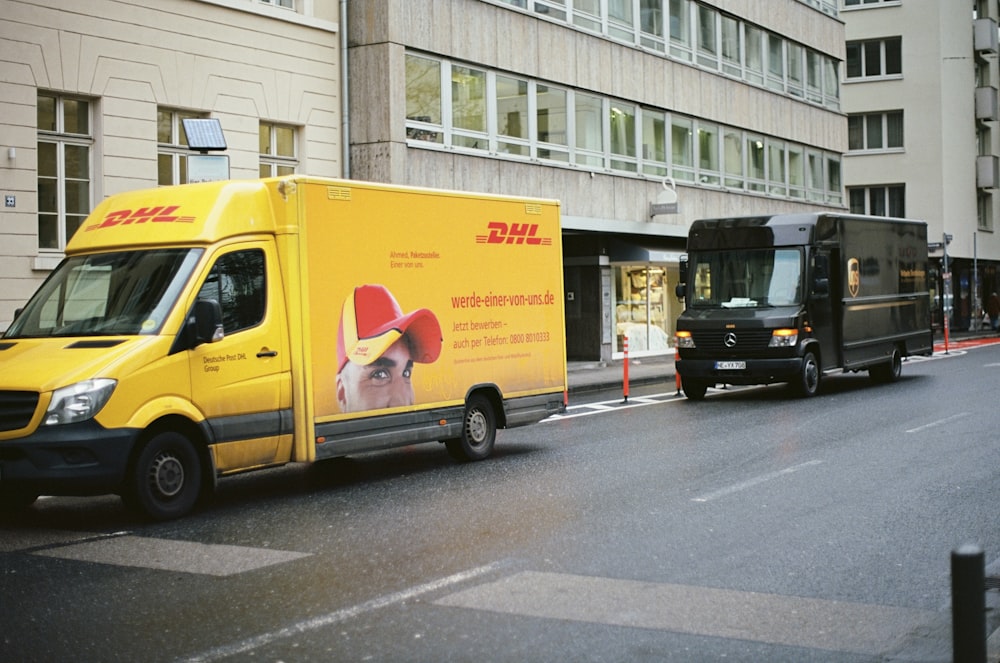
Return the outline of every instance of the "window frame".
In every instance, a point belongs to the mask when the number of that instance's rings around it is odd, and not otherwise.
[[[95,101],[84,97],[43,90],[39,90],[36,97],[36,134],[38,157],[36,176],[37,193],[36,240],[39,254],[62,254],[73,235],[82,224],[91,210],[95,196],[96,176],[94,172],[95,158],[94,122]],[[67,129],[66,107],[68,103],[85,104],[86,131],[82,133]],[[40,126],[41,102],[43,98],[53,100],[52,116],[55,125],[45,129]],[[42,145],[53,145],[55,172],[42,175]],[[54,245],[42,246],[42,239],[50,231],[43,231],[43,214],[50,222],[53,216],[55,222]],[[43,186],[43,181],[52,183],[55,210],[49,210],[42,200],[43,191],[50,186]],[[81,177],[79,172],[72,175],[67,173],[69,161],[78,161],[80,166],[85,166],[85,176]],[[76,209],[71,213],[68,208],[71,182],[76,182]],[[85,150],[84,159],[72,159],[67,153],[67,147],[74,152]],[[71,230],[71,220],[75,222]]]

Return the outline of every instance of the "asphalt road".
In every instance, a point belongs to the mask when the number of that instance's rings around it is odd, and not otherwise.
[[[1000,344],[905,364],[900,383],[874,386],[864,374],[829,377],[817,399],[791,399],[781,387],[718,390],[696,404],[657,388],[634,389],[627,404],[612,392],[578,399],[564,417],[501,434],[493,459],[459,466],[435,443],[304,467],[296,466],[224,480],[215,501],[185,520],[152,526],[133,519],[115,498],[45,498],[25,514],[0,520],[0,660],[9,661],[826,661],[951,661],[950,552],[966,542],[980,545],[991,564],[1000,554],[997,388],[1000,371]]]

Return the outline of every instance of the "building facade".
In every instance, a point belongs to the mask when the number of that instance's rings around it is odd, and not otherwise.
[[[984,299],[1000,287],[997,270],[1000,259],[1000,194],[998,111],[998,1],[940,2],[936,0],[845,0],[840,14],[846,25],[847,46],[842,96],[849,127],[849,148],[843,159],[846,194],[851,211],[922,219],[928,222],[934,267],[932,274],[935,325],[942,326],[946,308],[951,329],[965,329],[979,325]]]
[[[672,353],[674,326],[681,305],[673,294],[688,227],[695,218],[807,210],[842,210],[846,206],[841,171],[849,136],[840,96],[846,37],[836,0],[504,0],[97,0],[0,0],[3,22],[0,133],[7,139],[0,166],[9,205],[0,212],[0,329],[61,257],[67,238],[98,199],[117,191],[187,181],[191,162],[181,123],[192,116],[218,118],[225,136],[232,178],[293,172],[423,186],[559,199],[562,204],[568,359],[609,361],[621,357],[627,337],[632,357]]]
[[[560,199],[562,204],[568,359],[608,361],[622,356],[626,336],[631,356],[672,352],[674,322],[682,307],[673,293],[688,226],[694,218],[803,210],[842,209],[841,156],[846,149],[846,123],[840,107],[840,65],[844,56],[844,30],[834,1],[771,0],[763,3],[723,0],[351,0],[348,12],[351,176],[362,179]]]
[[[0,174],[5,204],[0,211],[0,327],[5,330],[14,314],[62,257],[67,240],[99,199],[117,192],[187,181],[190,155],[182,122],[186,118],[219,118],[223,130],[231,177],[246,178],[296,171],[333,176],[342,174],[340,60],[337,3],[280,0],[105,0],[0,0],[0,138]]]

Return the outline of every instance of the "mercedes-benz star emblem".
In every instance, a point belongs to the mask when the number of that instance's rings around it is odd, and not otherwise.
[[[736,333],[730,332],[725,335],[724,339],[724,343],[727,348],[732,348],[736,346],[737,342],[737,338]]]

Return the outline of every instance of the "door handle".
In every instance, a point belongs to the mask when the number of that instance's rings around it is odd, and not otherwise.
[[[257,358],[266,358],[275,357],[278,355],[278,351],[273,350],[262,349],[261,351],[256,354]]]

